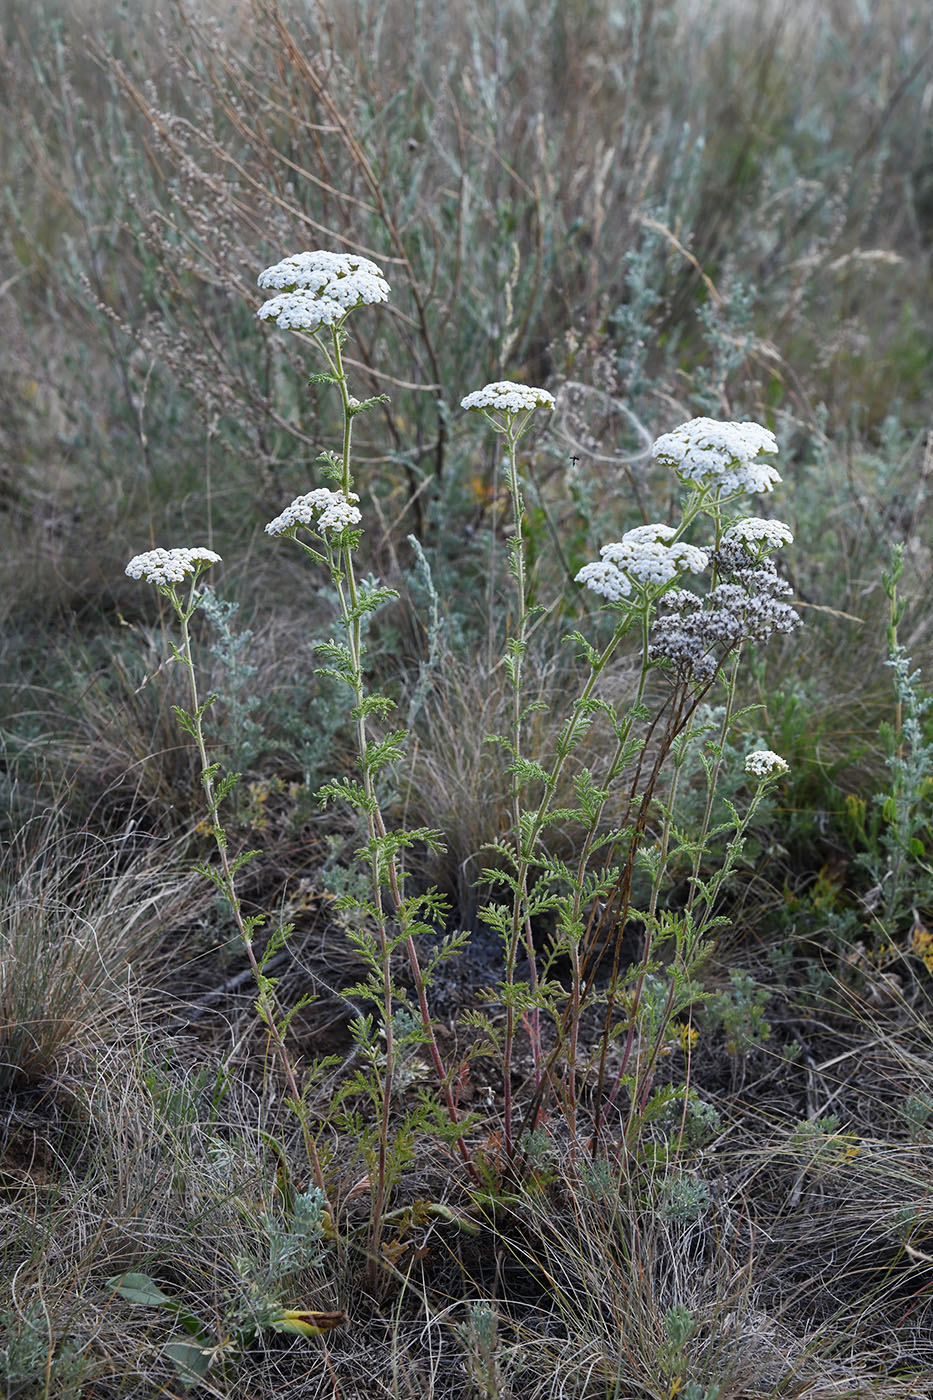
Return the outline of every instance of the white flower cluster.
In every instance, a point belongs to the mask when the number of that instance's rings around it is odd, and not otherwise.
[[[603,560],[592,562],[582,567],[575,576],[575,581],[585,585],[600,596],[612,602],[618,602],[631,594],[631,584],[628,578],[611,562]]]
[[[169,549],[157,548],[132,557],[124,572],[132,578],[160,585],[182,582],[186,577],[196,575],[201,569],[221,560],[221,556],[208,548],[177,548]]]
[[[600,549],[601,559],[582,567],[576,575],[576,580],[610,601],[618,601],[631,593],[632,584],[643,586],[663,586],[673,580],[680,571],[699,573],[707,567],[708,555],[697,547],[681,542],[669,543],[677,533],[672,527],[658,523],[636,527],[626,533],[620,541],[607,544]]]
[[[651,454],[658,462],[673,467],[681,479],[702,486],[712,485],[728,493],[743,490],[754,492],[769,491],[782,479],[772,464],[760,460],[763,455],[777,453],[778,445],[773,433],[755,422],[731,422],[699,417],[681,425],[654,441]]]
[[[759,554],[793,543],[794,536],[787,525],[777,520],[754,517],[749,517],[738,521],[723,533],[722,540],[723,545],[744,545],[750,548],[752,553]]]
[[[764,749],[753,751],[747,755],[744,766],[747,773],[760,779],[784,774],[790,771],[788,763],[774,751]]]
[[[320,534],[330,531],[338,533],[361,521],[361,513],[355,503],[360,499],[354,492],[349,495],[325,488],[319,488],[295,498],[285,510],[265,527],[265,532],[272,536],[287,534],[293,527],[304,526]]]
[[[498,381],[487,384],[480,390],[472,392],[461,400],[461,407],[465,409],[482,410],[486,409],[513,414],[534,410],[537,406],[553,410],[555,406],[555,398],[545,390],[510,381]]]
[[[336,253],[323,250],[295,254],[264,270],[257,280],[262,289],[275,290],[279,293],[264,302],[257,313],[260,319],[274,321],[279,328],[312,331],[323,325],[338,325],[354,307],[388,301],[390,289],[379,267],[368,259],[352,254]]]

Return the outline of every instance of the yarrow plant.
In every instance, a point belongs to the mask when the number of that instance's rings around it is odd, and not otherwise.
[[[484,1051],[498,1054],[503,1095],[502,1172],[517,1173],[526,1154],[539,1153],[546,1117],[558,1108],[574,1145],[608,1143],[619,1157],[631,1153],[656,1096],[676,1091],[652,1088],[662,1047],[698,995],[693,973],[718,922],[717,902],[764,795],[788,765],[763,748],[748,755],[745,769],[758,783],[744,811],[714,825],[713,807],[743,647],[798,625],[771,554],[793,541],[782,522],[737,514],[732,503],[744,492],[770,492],[781,477],[767,459],[778,450],[773,433],[758,424],[695,419],[656,439],[651,456],[677,474],[685,490],[678,521],[641,524],[600,545],[598,558],[579,567],[575,580],[603,600],[602,637],[571,633],[584,672],[579,693],[567,703],[550,760],[529,756],[524,666],[531,621],[544,609],[529,602],[521,446],[535,415],[556,405],[546,388],[497,380],[462,397],[461,407],[483,418],[501,439],[513,515],[508,543],[515,596],[501,660],[511,688],[508,732],[492,735],[509,780],[509,811],[484,880],[491,894],[480,915],[502,940],[502,975],[488,993],[490,1012],[471,1011],[467,1019]],[[442,831],[391,825],[381,807],[379,774],[406,755],[407,730],[389,727],[394,701],[370,688],[363,642],[363,622],[396,593],[357,574],[356,558],[367,514],[353,483],[352,423],[383,399],[358,400],[350,392],[343,354],[350,314],[386,302],[391,291],[376,264],[355,255],[322,251],[293,254],[259,274],[260,288],[275,293],[258,308],[259,320],[303,337],[325,361],[311,382],[337,391],[344,411],[341,451],[323,451],[317,459],[327,485],[311,485],[265,526],[268,536],[291,541],[328,574],[337,602],[340,632],[316,644],[322,671],[345,686],[357,753],[358,774],[334,776],[318,793],[322,807],[337,801],[352,810],[364,836],[355,856],[366,875],[366,891],[338,901],[356,914],[348,933],[367,970],[353,992],[368,1008],[352,1021],[357,1067],[338,1088],[329,1108],[330,1124],[351,1134],[366,1163],[370,1195],[369,1258],[379,1262],[392,1187],[425,1133],[446,1141],[475,1183],[489,1181],[490,1158],[475,1155],[457,1097],[467,1066],[451,1071],[442,1058],[429,998],[438,967],[461,951],[469,935],[443,932],[450,910],[436,890],[411,892],[402,857],[416,843],[440,850]],[[279,1009],[263,960],[287,938],[287,929],[274,932],[261,959],[251,948],[257,921],[241,916],[235,874],[252,852],[230,859],[219,807],[237,779],[209,762],[201,720],[212,698],[199,702],[187,623],[198,603],[197,578],[220,557],[207,550],[156,550],[132,560],[127,572],[155,584],[173,602],[183,633],[175,655],[188,669],[193,708],[178,719],[196,741],[219,866],[205,869],[232,909],[258,984],[258,1007],[279,1054],[322,1200],[328,1188],[286,1036],[293,1012]],[[698,832],[682,833],[675,821],[676,792],[687,757],[709,729],[696,716],[717,679],[727,692],[718,738],[706,740],[707,807]],[[610,663],[627,637],[637,638],[638,680],[623,702],[610,697],[603,682]],[[667,871],[677,857],[692,871],[686,907],[668,912],[662,901]],[[592,727],[608,728],[610,747],[595,770],[578,763],[577,750]],[[415,1054],[432,1062],[437,1094],[411,1094],[405,1066]],[[581,1054],[582,1013],[592,1003],[601,1005],[602,1035],[595,1053]],[[555,857],[549,838],[552,828],[578,833],[573,860]],[[728,842],[714,875],[701,879],[703,853],[725,832]],[[630,967],[622,943],[633,928],[642,940],[642,956]],[[527,1035],[531,1071],[522,1087],[517,1047]],[[648,872],[648,898],[636,904],[637,869]],[[176,588],[190,578],[190,596],[182,601]]]
[[[386,302],[390,289],[376,264],[354,255],[317,251],[290,256],[259,274],[259,287],[281,291],[259,308],[258,316],[282,329],[305,332],[323,355],[328,370],[312,381],[337,388],[342,402],[344,422],[342,453],[323,452],[317,460],[338,489],[316,488],[297,498],[265,528],[268,534],[293,539],[313,561],[326,566],[337,595],[344,641],[319,641],[317,651],[327,664],[321,670],[348,687],[362,781],[338,777],[319,790],[321,804],[337,800],[348,805],[365,824],[367,840],[358,853],[368,872],[369,892],[366,897],[346,896],[339,903],[360,913],[364,927],[350,934],[370,973],[355,991],[378,1010],[380,1026],[370,1016],[357,1018],[352,1028],[365,1069],[340,1091],[333,1105],[354,1126],[369,1166],[372,1187],[371,1246],[374,1258],[379,1254],[386,1206],[393,1181],[409,1159],[418,1126],[430,1129],[423,1108],[401,1105],[400,1055],[426,1045],[435,1070],[446,1117],[446,1131],[469,1168],[470,1161],[448,1072],[442,1059],[428,1005],[428,989],[438,966],[457,952],[463,941],[453,937],[437,946],[426,969],[422,968],[416,938],[434,934],[447,909],[437,891],[407,894],[399,854],[417,842],[437,846],[441,834],[428,828],[389,831],[376,792],[378,772],[401,759],[406,731],[399,728],[376,740],[370,726],[392,713],[394,701],[367,688],[362,638],[362,620],[396,595],[392,589],[358,583],[354,557],[362,532],[354,528],[364,521],[353,486],[352,429],[354,417],[385,401],[383,396],[361,402],[350,393],[342,353],[346,317],[358,307]],[[399,947],[405,951],[418,1012],[409,1012],[409,993],[395,984],[391,960]],[[369,1101],[379,1115],[375,1132],[360,1119],[357,1104]],[[395,1111],[402,1115],[394,1151],[391,1127]]]
[[[530,1013],[532,1051],[537,1065],[540,1060],[538,978],[527,883],[529,869],[523,832],[522,788],[530,776],[538,776],[522,755],[523,739],[522,666],[527,643],[527,628],[536,610],[529,606],[523,532],[524,502],[517,458],[518,443],[529,429],[536,409],[554,410],[555,398],[546,390],[509,381],[495,381],[461,399],[462,409],[481,413],[497,433],[504,436],[507,472],[513,515],[513,534],[509,537],[510,563],[516,585],[517,615],[514,633],[509,639],[504,663],[512,688],[511,730],[508,737],[494,736],[508,753],[513,841],[509,854],[514,863],[513,901],[510,913],[490,905],[484,912],[503,938],[505,957],[503,993],[506,1021],[503,1042],[503,1066],[505,1113],[504,1139],[507,1156],[512,1156],[512,1058],[518,1014]],[[516,969],[522,937],[527,954],[529,970],[528,994],[516,984]]]
[[[262,916],[245,916],[236,887],[236,874],[257,852],[248,851],[231,858],[221,815],[222,804],[238,782],[239,773],[220,774],[220,765],[209,758],[203,718],[216,696],[200,699],[189,625],[202,597],[197,587],[199,578],[208,567],[221,561],[221,556],[207,548],[156,549],[134,556],[124,570],[129,577],[155,585],[171,605],[180,625],[181,647],[172,645],[172,657],[185,668],[192,708],[172,707],[182,729],[194,739],[200,757],[202,786],[219,865],[200,864],[197,869],[212,882],[230,910],[257,986],[257,1009],[270,1034],[286,1078],[293,1107],[300,1120],[307,1155],[319,1190],[324,1193],[324,1178],[296,1073],[286,1045],[285,1032],[299,1005],[283,1016],[275,1000],[275,982],[265,973],[266,964],[287,938],[291,928],[281,925],[268,940],[264,952],[258,958],[253,945],[256,932],[264,921]],[[190,579],[187,598],[180,597],[177,586]]]
[[[778,450],[773,433],[757,424],[696,419],[655,440],[651,457],[675,471],[686,489],[680,523],[640,525],[599,549],[600,559],[580,568],[575,579],[604,599],[615,630],[601,652],[579,633],[573,634],[591,671],[558,741],[552,769],[537,771],[543,793],[535,810],[516,819],[521,855],[512,878],[516,904],[524,902],[526,913],[549,911],[556,924],[552,954],[570,957],[571,990],[556,1021],[555,1047],[543,1061],[538,1048],[537,1087],[523,1128],[533,1130],[547,1089],[556,1093],[576,1135],[579,1099],[577,1036],[583,1004],[593,996],[600,968],[609,965],[595,1092],[595,1131],[598,1138],[623,1086],[630,1096],[629,1128],[647,1106],[656,1058],[668,1023],[689,1006],[693,993],[690,972],[704,948],[704,935],[716,925],[715,902],[738,857],[765,787],[760,785],[743,818],[733,811],[733,836],[716,877],[704,885],[699,876],[701,858],[711,831],[713,804],[726,735],[732,721],[736,676],[742,645],[797,626],[797,614],[781,599],[789,593],[768,555],[793,539],[786,525],[753,517],[724,519],[724,507],[745,491],[770,491],[781,477],[765,458]],[[658,898],[671,850],[673,797],[698,705],[720,675],[728,692],[720,736],[707,768],[708,800],[700,832],[680,848],[691,851],[694,883],[685,914],[678,919],[661,913]],[[599,712],[608,718],[617,742],[603,780],[583,768],[573,781],[579,804],[570,810],[552,805],[565,762]],[[639,630],[642,652],[639,684],[626,712],[598,697],[598,680],[618,647],[633,626]],[[620,1069],[608,1084],[608,1048],[617,1032],[615,1017],[624,982],[620,954],[624,931],[634,921],[645,929],[643,959],[636,973]],[[634,1051],[655,944],[672,939],[676,948],[667,997],[649,1017],[648,1052],[639,1063]],[[572,869],[548,856],[540,841],[551,821],[579,820],[584,830],[579,861]],[[648,824],[663,764],[672,755],[674,778],[659,843],[647,842]],[[648,675],[655,669],[666,669],[672,689],[642,738]],[[627,792],[616,829],[600,830],[613,781],[625,774]],[[633,906],[633,870],[639,862],[652,873],[647,909]],[[704,516],[712,520],[712,544],[687,544],[683,535]],[[678,586],[684,574],[701,575],[712,564],[712,585],[704,595]],[[486,917],[504,927],[506,911],[490,906]],[[600,867],[589,864],[598,850],[606,851]],[[759,774],[765,786],[780,770]],[[731,657],[733,666],[727,678],[722,669]]]

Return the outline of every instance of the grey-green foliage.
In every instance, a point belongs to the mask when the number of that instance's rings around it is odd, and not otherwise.
[[[674,1304],[664,1313],[663,1323],[668,1346],[673,1353],[680,1354],[687,1343],[696,1330],[696,1323],[687,1307],[682,1304]]]
[[[456,1328],[457,1336],[463,1350],[465,1364],[472,1383],[472,1393],[484,1400],[499,1400],[504,1393],[499,1361],[498,1315],[495,1309],[485,1301],[471,1303],[468,1311],[467,1320]]]
[[[699,364],[694,376],[695,385],[690,399],[700,415],[718,416],[725,398],[730,377],[742,368],[748,357],[750,344],[753,340],[753,318],[755,309],[755,295],[752,288],[737,278],[726,297],[720,301],[711,298],[700,306],[698,313],[702,336],[706,348],[707,362]]]
[[[680,1143],[682,1149],[698,1149],[715,1137],[721,1128],[721,1117],[713,1104],[701,1098],[694,1087],[686,1091],[686,1109],[681,1096],[674,1100],[665,1110],[660,1121],[669,1138]]]
[[[427,657],[419,662],[417,680],[411,692],[406,719],[406,728],[410,731],[427,697],[434,674],[440,662],[447,633],[446,619],[442,616],[441,601],[434,582],[431,566],[417,537],[410,535],[408,541],[415,555],[415,565],[413,576],[424,592],[428,605],[427,634]]]
[[[910,1096],[905,1100],[902,1111],[909,1134],[914,1141],[927,1143],[933,1140],[933,1094],[916,1094]]]
[[[933,834],[933,737],[926,736],[924,720],[933,705],[933,698],[920,688],[920,669],[912,670],[910,656],[892,633],[888,662],[893,672],[898,720],[895,729],[886,731],[887,765],[892,776],[889,791],[876,796],[887,824],[879,840],[885,868],[875,858],[873,872],[880,880],[884,894],[885,923],[890,927],[909,903],[924,905],[933,891],[931,838]]]
[[[322,1259],[324,1195],[318,1188],[312,1188],[307,1192],[294,1194],[290,1216],[281,1221],[266,1218],[264,1225],[268,1240],[268,1257],[267,1280],[272,1285],[294,1271],[321,1267]]]
[[[654,320],[664,301],[670,261],[670,240],[665,230],[674,226],[692,228],[697,217],[704,141],[703,135],[692,130],[689,124],[683,123],[670,138],[669,171],[659,193],[643,209],[637,232],[622,255],[624,295],[608,319],[618,351],[617,368],[629,405],[638,413],[647,412],[656,381],[648,359],[657,342]],[[679,336],[675,332],[665,349],[673,357]]]
[[[705,1213],[710,1203],[709,1188],[701,1178],[689,1175],[675,1174],[665,1180],[662,1196],[661,1213],[667,1222],[687,1222],[695,1220]]]
[[[882,838],[890,873],[885,901],[887,919],[895,916],[904,899],[904,885],[922,872],[928,883],[931,873],[924,835],[929,839],[933,820],[933,743],[925,738],[923,720],[933,704],[933,699],[920,689],[920,670],[911,670],[910,658],[902,646],[895,645],[887,663],[894,671],[894,686],[898,706],[902,713],[899,742],[896,735],[887,762],[892,778],[890,793],[878,795],[889,822]]]
[[[681,1400],[718,1400],[722,1389],[716,1382],[706,1386],[699,1382],[689,1381],[684,1387],[681,1393]]]
[[[768,988],[757,986],[753,977],[745,971],[734,969],[730,973],[731,989],[711,998],[708,1004],[711,1011],[721,1024],[725,1033],[726,1047],[731,1055],[744,1055],[755,1046],[769,1038],[772,1029],[763,1014],[769,998]]]
[[[874,814],[870,821],[860,817],[858,833],[868,847],[858,855],[858,862],[868,873],[873,885],[865,897],[866,908],[878,917],[878,937],[884,941],[919,908],[927,907],[933,894],[933,726],[930,722],[933,697],[921,687],[921,673],[898,638],[898,628],[907,604],[897,593],[904,563],[904,544],[898,543],[892,549],[889,567],[882,574],[882,583],[889,607],[887,666],[893,671],[894,719],[879,726],[890,780],[885,789],[874,794]],[[855,915],[845,910],[850,925],[855,923]]]
[[[223,737],[227,750],[229,767],[238,772],[244,771],[258,756],[264,744],[264,729],[253,716],[259,704],[259,696],[249,691],[249,683],[257,672],[257,666],[248,659],[253,633],[249,628],[237,632],[232,625],[240,604],[219,598],[211,587],[204,587],[199,606],[208,617],[217,634],[217,639],[210,648],[211,653],[221,666],[222,681],[216,693],[221,705],[224,727]]]
[[[4,1311],[0,1316],[0,1323],[7,1342],[0,1349],[0,1385],[4,1396],[50,1395],[49,1385],[54,1383],[54,1395],[62,1397],[77,1396],[82,1362],[78,1347],[74,1341],[56,1335],[61,1328],[53,1322],[47,1307],[36,1301],[28,1304],[22,1312]]]

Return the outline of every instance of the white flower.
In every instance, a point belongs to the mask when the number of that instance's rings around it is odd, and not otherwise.
[[[305,287],[319,292],[336,278],[347,278],[355,276],[382,279],[382,271],[374,262],[359,255],[320,250],[291,255],[259,274],[258,284],[261,288],[287,291]],[[378,299],[384,300],[389,293],[387,285],[384,295]]]
[[[674,579],[679,571],[700,572],[706,568],[708,560],[705,551],[683,542],[665,543],[675,535],[674,528],[661,524],[638,526],[625,533],[620,541],[607,544],[600,549],[600,556],[625,571],[635,583],[662,585]]]
[[[593,561],[582,567],[575,576],[575,581],[584,584],[594,592],[610,601],[620,601],[631,593],[631,582],[610,560]]]
[[[286,509],[265,527],[265,532],[272,536],[287,534],[293,527],[304,526],[320,534],[330,531],[338,533],[361,521],[361,513],[355,504],[360,498],[354,493],[346,494],[325,488],[319,488],[294,499]]]
[[[322,325],[337,325],[356,306],[387,301],[390,289],[377,265],[365,258],[352,254],[336,253],[322,250],[295,254],[264,270],[258,278],[258,286],[279,293],[263,303],[257,314],[260,319],[274,321],[280,328],[312,331]]]
[[[510,381],[498,381],[487,384],[480,390],[472,392],[461,400],[461,408],[481,410],[486,409],[513,414],[533,410],[539,406],[552,410],[555,406],[555,399],[550,393],[542,389]]]
[[[760,779],[784,774],[790,771],[789,766],[785,760],[773,751],[765,749],[753,751],[747,755],[744,766],[747,773]]]
[[[207,548],[177,548],[169,549],[157,548],[132,557],[124,572],[130,577],[159,585],[183,582],[186,577],[196,575],[204,568],[221,560],[221,556]]]
[[[650,543],[669,542],[675,537],[676,531],[674,527],[660,523],[651,523],[631,528],[623,537],[626,542],[633,543],[646,542]]]
[[[682,571],[700,572],[707,567],[707,555],[703,550],[682,542],[668,543],[676,533],[672,527],[662,524],[649,524],[633,528],[624,534],[621,540],[604,545],[600,550],[601,560],[585,566],[576,574],[576,581],[584,583],[594,591],[614,600],[620,596],[627,596],[631,590],[631,583],[644,586],[663,586],[673,580]]]
[[[788,526],[780,521],[755,517],[749,517],[738,521],[723,533],[721,544],[726,545],[744,545],[750,549],[752,553],[759,554],[793,543],[794,536]]]
[[[754,422],[730,422],[701,417],[691,420],[657,439],[652,446],[652,457],[664,465],[672,466],[683,481],[690,481],[702,486],[713,485],[727,492],[742,490],[753,492],[769,491],[782,479],[774,467],[759,458],[778,451],[777,441],[769,430]]]
[[[694,573],[701,573],[708,565],[708,555],[703,549],[683,542],[677,542],[671,546],[668,552],[675,561],[679,571],[688,571]]]
[[[261,305],[257,313],[260,319],[274,321],[280,329],[312,331],[323,325],[334,325],[343,319],[346,310],[337,302],[328,298],[319,298],[309,291],[304,290],[282,294],[268,300]]]

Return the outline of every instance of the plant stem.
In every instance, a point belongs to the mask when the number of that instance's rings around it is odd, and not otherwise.
[[[517,767],[521,759],[522,723],[522,666],[526,642],[528,610],[522,521],[524,509],[517,469],[516,455],[518,436],[514,418],[510,417],[506,437],[506,454],[515,533],[509,543],[518,601],[516,634],[509,642],[509,670],[512,686],[511,752],[513,760],[510,787],[511,813],[516,853],[516,887],[513,893],[512,924],[506,959],[506,985],[510,993],[514,987],[519,942],[523,933],[528,957],[530,987],[532,1000],[536,997],[538,982],[536,961],[527,895],[528,862],[522,832],[521,774]],[[506,1023],[503,1056],[504,1100],[504,1141],[507,1160],[513,1157],[511,1066],[515,1032],[515,1007],[512,995],[506,997]],[[537,1083],[539,1077],[540,1053],[539,1009],[534,1005],[530,1022],[531,1045]]]
[[[244,919],[228,854],[226,834],[220,822],[213,770],[208,758],[191,643],[189,621],[197,605],[196,587],[193,579],[187,606],[182,606],[173,588],[170,596],[180,621],[183,645],[180,655],[187,672],[192,704],[193,730],[201,764],[201,778],[223,875],[223,891],[233,916],[257,986],[257,1005],[280,1060],[292,1098],[292,1105],[301,1125],[306,1153],[311,1164],[317,1186],[326,1199],[325,1182],[315,1143],[311,1133],[293,1065],[276,1018],[277,1008],[269,990],[268,983],[256,958]]]
[[[382,896],[383,873],[374,843],[388,835],[367,759],[369,750],[362,663],[362,622],[352,548],[343,545],[339,553],[339,569],[331,569],[337,588],[352,663],[357,747],[363,777],[369,838],[374,852],[370,871],[382,967],[386,1044],[386,1071],[384,1087],[379,1159],[380,1184],[377,1188],[379,1216],[373,1220],[375,1253],[385,1199],[385,1171],[390,1101],[395,1060],[392,1015],[391,953]],[[440,1053],[427,1000],[425,984],[416,947],[409,929],[410,917],[403,894],[397,858],[391,851],[385,858],[385,871],[393,906],[402,930],[419,1006],[421,1022],[450,1122],[459,1128],[459,1118],[448,1075]],[[322,345],[341,394],[344,414],[342,465],[342,490],[348,497],[352,490],[351,449],[353,411],[341,354],[341,333],[332,327],[332,354]],[[468,1150],[460,1135],[456,1142],[463,1162],[473,1171]],[[347,599],[339,578],[346,579]]]

